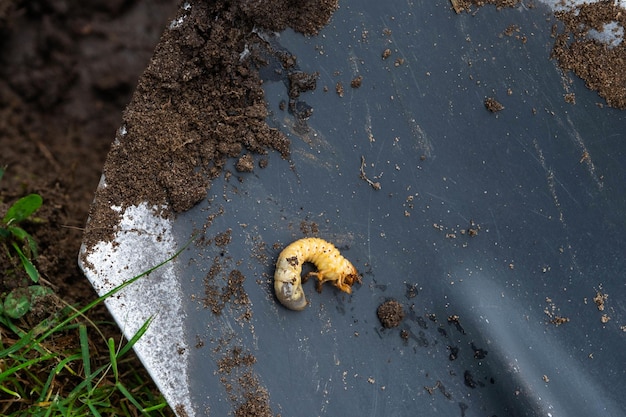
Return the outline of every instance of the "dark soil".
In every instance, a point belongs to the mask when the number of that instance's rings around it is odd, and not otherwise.
[[[190,1],[189,10],[183,10],[175,18],[176,26],[165,32],[123,116],[122,124],[103,170],[108,187],[98,190],[89,225],[85,235],[88,249],[93,243],[110,239],[120,213],[110,209],[112,205],[124,208],[144,202],[166,209],[160,214],[165,216],[188,210],[205,197],[212,179],[220,174],[228,158],[240,158],[236,169],[249,172],[254,169],[254,154],[263,155],[270,149],[276,149],[286,159],[289,155],[289,141],[281,132],[268,126],[266,120],[267,113],[261,79],[257,70],[273,52],[255,29],[282,30],[288,23],[294,30],[309,34],[315,33],[326,23],[337,6],[336,0],[311,0],[295,3],[287,0],[253,2],[238,0],[212,2]],[[299,73],[307,82],[304,86],[291,82],[289,98],[296,98],[301,92],[314,87],[315,76]],[[284,68],[287,72],[295,61],[281,56]]]
[[[504,109],[504,106],[494,98],[490,97],[489,97],[485,99],[484,104],[487,110],[494,113],[498,112]]]

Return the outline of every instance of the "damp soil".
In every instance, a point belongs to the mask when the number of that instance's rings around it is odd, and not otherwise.
[[[141,78],[130,103],[124,112],[121,124],[103,170],[107,186],[98,189],[85,239],[87,248],[100,241],[109,241],[121,214],[110,207],[116,206],[122,209],[145,202],[156,208],[163,217],[188,210],[205,197],[213,179],[221,174],[229,158],[237,158],[236,170],[249,172],[271,163],[271,159],[260,157],[275,149],[284,158],[289,158],[289,141],[280,131],[266,124],[267,111],[259,70],[272,55],[281,60],[285,71],[293,67],[295,57],[286,58],[273,51],[261,32],[281,30],[288,26],[303,34],[314,34],[327,22],[337,6],[336,0],[280,1],[265,1],[253,2],[239,0],[214,2],[188,1],[189,7],[179,11],[157,45],[153,58]],[[294,101],[300,93],[315,87],[316,74],[291,73],[289,99]]]
[[[0,210],[28,193],[39,193],[43,198],[43,206],[36,214],[42,221],[23,225],[35,238],[39,246],[37,266],[43,277],[66,301],[73,303],[91,299],[95,294],[79,270],[76,261],[90,205],[101,174],[103,164],[116,130],[121,122],[121,113],[137,83],[137,79],[148,63],[163,28],[176,9],[176,1],[96,1],[70,7],[64,1],[0,1],[0,155],[0,165],[7,168],[0,184]],[[16,275],[0,277],[0,291],[21,285],[25,277],[17,268]],[[0,264],[10,262],[1,251]]]

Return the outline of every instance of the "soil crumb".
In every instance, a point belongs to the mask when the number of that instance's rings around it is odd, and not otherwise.
[[[403,307],[396,299],[391,299],[386,301],[379,306],[377,310],[377,315],[383,327],[388,328],[393,328],[398,326],[404,318],[405,314]]]
[[[239,158],[239,159],[236,165],[236,170],[239,172],[252,172],[254,168],[254,159],[251,154],[246,154]]]
[[[504,106],[494,98],[490,97],[489,97],[485,99],[484,104],[486,109],[493,113],[499,112],[500,111],[504,109]]]
[[[605,309],[605,305],[606,301],[608,298],[608,294],[603,293],[602,291],[596,291],[596,295],[594,296],[593,300],[599,311],[604,311]]]
[[[354,88],[360,88],[362,84],[363,78],[363,77],[364,76],[360,75],[351,80],[351,87]]]

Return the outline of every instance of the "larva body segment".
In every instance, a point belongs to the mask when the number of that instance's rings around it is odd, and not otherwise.
[[[301,310],[305,308],[307,303],[302,286],[302,280],[301,276],[303,263],[312,262],[318,271],[308,273],[305,277],[305,282],[311,275],[317,278],[317,290],[321,291],[322,283],[329,281],[335,286],[350,295],[352,285],[356,282],[361,283],[361,278],[356,269],[347,259],[342,256],[337,248],[331,243],[319,238],[305,238],[296,241],[285,247],[278,257],[274,279],[274,285],[277,298],[285,307],[294,310]]]

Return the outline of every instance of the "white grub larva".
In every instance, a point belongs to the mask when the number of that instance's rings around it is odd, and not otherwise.
[[[323,283],[329,281],[335,286],[350,295],[352,285],[356,282],[361,283],[361,279],[355,267],[345,258],[341,255],[339,251],[333,244],[318,238],[303,238],[288,245],[279,255],[274,278],[274,286],[277,298],[286,307],[293,310],[302,310],[308,305],[303,291],[301,274],[303,263],[310,262],[315,265],[317,271],[308,273],[304,278],[304,282],[312,276],[317,278],[316,288],[320,293]]]

